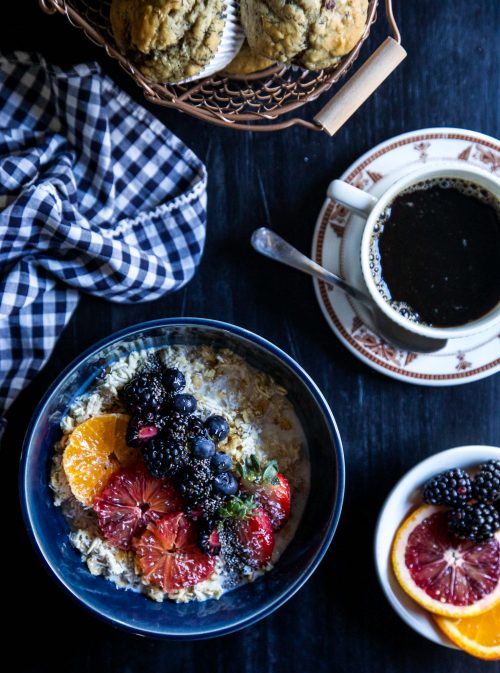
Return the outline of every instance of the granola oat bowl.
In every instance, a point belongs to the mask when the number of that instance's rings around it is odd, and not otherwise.
[[[98,344],[63,372],[47,393],[33,419],[25,441],[21,466],[21,502],[29,533],[51,573],[80,603],[105,620],[142,635],[187,639],[212,637],[243,628],[272,612],[297,591],[316,568],[333,537],[342,505],[344,473],[341,442],[331,411],[315,384],[291,358],[267,341],[241,328],[208,319],[164,319],[128,328]],[[171,396],[169,404],[199,404],[194,423],[209,429],[202,439],[187,440],[188,462],[173,480],[163,478],[165,435],[155,439],[135,450],[113,445],[111,471],[93,494],[94,483],[74,481],[74,471],[61,469],[66,454],[66,468],[74,454],[75,437],[86,424],[113,420],[117,427],[127,419],[123,401],[141,393],[157,404],[159,392],[130,382],[136,376],[158,376],[153,371],[159,360],[168,371],[183,370],[183,394]],[[204,468],[216,459],[230,466],[215,470],[214,485],[222,479],[222,491],[214,487],[200,505],[217,512],[222,551],[200,551],[200,522],[198,508],[199,492],[183,474],[195,464]],[[252,525],[245,519],[245,534],[254,533],[256,520],[266,528],[263,562],[234,572],[230,550],[234,507],[251,502]],[[134,479],[150,481],[163,494],[160,508],[151,499],[143,508],[147,520],[128,537],[130,516],[124,526],[115,526],[117,491],[120,481]],[[260,481],[248,475],[258,458],[268,477],[287,475],[292,497],[289,518],[277,522],[259,494]],[[177,438],[188,426],[186,417],[169,411]],[[170,543],[161,546],[175,523],[175,547],[182,557],[177,566]],[[170,569],[158,579],[157,548],[168,548],[168,563],[162,556],[161,569]],[[139,426],[128,420],[127,443]],[[227,429],[223,432],[213,419],[227,419]],[[181,571],[189,566],[192,581],[186,581]],[[128,398],[122,391],[129,384]]]

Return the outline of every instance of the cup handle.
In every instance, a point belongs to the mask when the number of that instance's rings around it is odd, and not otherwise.
[[[378,200],[373,196],[364,191],[353,186],[341,180],[338,179],[331,182],[327,191],[327,196],[331,199],[340,203],[353,212],[365,218],[367,218]]]

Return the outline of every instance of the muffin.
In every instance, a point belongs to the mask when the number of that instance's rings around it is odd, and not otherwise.
[[[368,0],[241,0],[241,19],[250,47],[255,53],[272,60],[287,63],[295,63],[310,70],[317,70],[335,65],[340,57],[352,50],[361,37],[365,28],[367,18]]]
[[[253,52],[247,42],[245,41],[239,52],[231,62],[225,69],[225,73],[232,75],[248,75],[268,68],[274,64],[274,62]]]
[[[152,80],[160,82],[181,82],[210,75],[224,68],[238,52],[242,44],[244,37],[239,25],[237,8],[234,0],[112,0],[110,17],[113,34],[119,48],[143,74]]]

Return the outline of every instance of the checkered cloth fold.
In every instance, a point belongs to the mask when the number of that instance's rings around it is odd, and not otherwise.
[[[147,111],[136,104],[93,64],[77,66],[68,71],[47,64],[41,57],[19,52],[0,59],[0,416],[46,361],[58,337],[76,307],[82,291],[116,302],[149,301],[180,287],[191,278],[202,255],[206,226],[206,169],[197,157]]]

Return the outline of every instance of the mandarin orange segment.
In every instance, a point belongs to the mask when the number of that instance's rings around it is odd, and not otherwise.
[[[479,658],[489,660],[500,660],[500,604],[495,607],[489,611],[477,616],[467,618],[451,619],[435,616],[435,620],[442,631],[459,647],[470,654]]]
[[[123,414],[106,414],[88,419],[76,427],[69,437],[63,456],[63,467],[71,490],[76,499],[86,505],[90,505],[106,484],[111,475],[123,467],[127,467],[137,463],[140,457],[140,450],[126,445],[126,433],[129,417]]]

